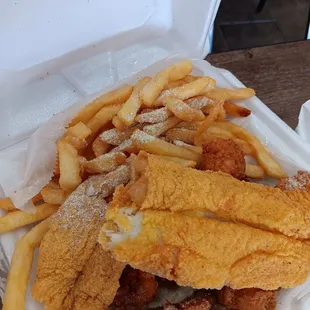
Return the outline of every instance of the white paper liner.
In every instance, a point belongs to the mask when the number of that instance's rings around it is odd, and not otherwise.
[[[297,132],[300,136],[305,142],[310,143],[310,100],[307,101],[307,102],[302,105],[299,117],[299,121],[298,125],[296,129]]]
[[[106,89],[79,102],[62,112],[54,116],[34,133],[29,140],[28,149],[26,153],[27,141],[7,150],[1,152],[0,157],[0,169],[5,169],[5,173],[0,176],[0,185],[3,188],[5,195],[11,198],[16,206],[27,211],[27,202],[35,195],[48,183],[52,176],[55,164],[56,154],[56,142],[63,134],[67,124],[82,107],[101,94],[106,92],[111,89]],[[266,127],[263,120],[258,118],[253,112],[251,116],[245,119],[234,119],[233,121],[251,132],[263,142],[274,157],[285,171],[290,175],[294,175],[299,170],[303,168],[284,152],[279,147],[277,141],[269,130],[267,135]],[[289,290],[282,290],[278,295],[278,303],[277,310],[305,310],[310,308],[310,278],[305,284]],[[201,66],[195,68],[194,74],[201,74],[215,76],[219,87],[227,87],[227,82],[237,87],[243,87],[242,83],[236,84],[236,79],[233,75],[229,76],[227,72],[210,66],[205,62],[196,60]],[[114,86],[113,89],[118,87],[123,84],[127,83],[134,84],[139,77],[151,75],[173,63],[174,63],[184,58],[178,57],[169,58],[155,64],[131,77],[125,81]],[[22,228],[11,233],[7,233],[0,236],[0,240],[5,253],[5,258],[10,261],[14,250],[16,241],[27,231],[27,228]],[[305,130],[310,133],[309,102],[305,111],[301,113],[299,132],[302,136],[307,137]],[[27,293],[27,297],[26,310],[43,310],[44,306],[34,301],[30,294],[30,284]],[[266,178],[263,182],[264,184],[274,186],[275,180]],[[33,267],[30,282],[32,283],[35,277],[35,269]],[[250,103],[248,108],[252,109]]]

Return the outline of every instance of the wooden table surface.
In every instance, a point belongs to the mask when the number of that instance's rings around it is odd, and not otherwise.
[[[294,129],[297,125],[300,108],[303,103],[310,98],[310,41],[296,42],[262,47],[210,55],[206,58],[212,65],[229,70],[241,81],[248,87],[254,88],[259,98],[284,121]]]

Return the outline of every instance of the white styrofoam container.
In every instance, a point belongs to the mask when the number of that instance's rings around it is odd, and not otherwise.
[[[283,122],[260,101],[257,96],[243,101],[239,104],[249,107],[252,112],[251,116],[241,120],[243,126],[249,129],[256,136],[264,142],[271,153],[289,174],[295,174],[297,169],[301,168],[310,170],[310,164],[308,160],[310,152],[300,139],[298,135]],[[216,80],[219,87],[226,87],[231,88],[244,86],[241,82],[236,79],[232,74],[225,70],[218,69],[210,65],[207,61],[192,59],[194,67],[193,74],[210,76]],[[285,291],[286,295],[282,298],[278,300],[277,310],[306,310],[310,304],[310,299],[303,300],[304,296],[309,293],[309,280],[306,286],[302,286],[295,289]],[[176,55],[164,59],[136,73],[114,85],[100,91],[95,95],[98,95],[112,89],[117,88],[124,84],[134,84],[140,78],[144,76],[152,76],[157,72],[185,58]],[[0,236],[1,243],[9,261],[13,254],[16,242],[27,230],[27,228],[22,228],[12,233],[7,233]],[[31,295],[31,287],[35,279],[35,272],[33,268],[27,293],[27,310],[39,310],[44,309],[42,305],[34,301]],[[52,132],[42,140],[36,141],[48,147],[47,143],[52,144],[51,136],[56,140],[57,136]],[[60,114],[50,119],[40,131],[45,131],[48,126],[54,123],[56,119],[64,118]],[[86,104],[90,99],[87,98],[75,104],[79,106]],[[51,130],[57,132],[59,128],[54,128],[50,126]],[[39,167],[42,164],[38,162]],[[284,291],[281,291],[282,296]]]
[[[79,101],[83,101],[98,92],[104,92],[123,83],[133,83],[138,76],[150,75],[178,60],[179,56],[166,58],[174,54],[181,54],[190,58],[198,58],[194,62],[196,74],[202,73],[214,77],[222,87],[240,87],[244,86],[229,72],[215,69],[206,62],[198,59],[203,59],[210,47],[208,36],[220,0],[137,0],[133,1],[121,0],[108,1],[104,0],[4,0],[0,5],[0,164],[5,165],[5,156],[11,157],[16,153],[27,149],[27,138],[41,125],[58,112]],[[253,112],[251,119],[259,138],[264,141],[273,154],[284,154],[298,167],[310,170],[309,158],[310,152],[304,145],[297,134],[255,97],[244,102]],[[25,230],[24,228],[14,233],[1,235],[1,242],[8,257],[12,255],[15,242]],[[27,302],[27,309],[43,309],[32,300],[28,291]]]

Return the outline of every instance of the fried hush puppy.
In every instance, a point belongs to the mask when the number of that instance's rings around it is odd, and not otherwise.
[[[237,290],[232,289],[228,287],[225,287],[218,292],[218,299],[220,303],[229,309],[248,310],[274,310],[276,307],[276,291],[266,291],[259,289],[253,288]]]
[[[232,139],[225,139],[217,138],[203,145],[203,150],[202,159],[200,165],[200,169],[203,170],[221,171],[231,175],[237,179],[242,180],[245,178],[245,174],[246,164],[243,151]]]
[[[124,271],[120,279],[120,286],[118,290],[114,299],[113,304],[116,309],[128,310],[137,309],[141,308],[152,301],[156,295],[158,286],[158,282],[156,280],[154,275],[127,266]]]

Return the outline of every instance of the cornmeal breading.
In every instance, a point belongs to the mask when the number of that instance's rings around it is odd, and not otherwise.
[[[230,222],[224,222],[206,217],[195,217],[185,214],[167,211],[155,211],[151,210],[139,211],[125,207],[114,207],[108,209],[106,216],[107,222],[100,233],[99,240],[105,248],[110,249],[117,260],[129,264],[134,268],[149,272],[177,282],[179,285],[197,288],[214,288],[219,289],[226,285],[236,289],[256,287],[267,290],[290,287],[303,283],[306,279],[310,270],[310,247],[302,242],[277,234]],[[111,222],[118,226],[114,233],[111,229]],[[124,221],[127,216],[128,221]]]
[[[110,252],[106,251],[98,244],[97,244],[93,253],[88,261],[85,265],[75,284],[74,288],[67,297],[66,299],[72,307],[69,309],[76,310],[100,310],[107,309],[112,302],[119,286],[119,278],[124,268],[124,264],[115,261],[112,257]]]
[[[123,269],[122,264],[116,262],[110,258],[109,253],[108,254],[96,247],[98,233],[100,229],[106,209],[106,203],[100,196],[94,194],[96,188],[99,188],[101,183],[106,179],[104,175],[90,178],[80,185],[75,192],[71,194],[52,219],[51,227],[45,236],[40,246],[38,263],[37,276],[32,292],[35,299],[44,303],[47,310],[76,309],[81,309],[80,306],[90,298],[96,299],[96,285],[102,289],[92,309],[104,309],[104,307],[112,302],[118,286],[118,279]],[[96,266],[95,277],[90,276],[97,261],[103,266]],[[108,264],[110,269],[105,272],[102,268],[107,266]],[[93,290],[89,285],[94,286]],[[110,276],[113,271],[113,277]]]
[[[174,212],[185,211],[205,211],[213,213],[215,216],[239,222],[262,229],[281,233],[285,235],[299,239],[310,239],[310,209],[302,203],[293,199],[280,189],[268,187],[261,185],[237,180],[230,176],[219,172],[201,171],[189,168],[185,168],[175,163],[162,160],[154,155],[147,155],[148,164],[145,173],[148,182],[147,191],[144,201],[140,206],[141,210],[169,210]]]
[[[219,289],[226,285],[235,289],[250,288],[260,288],[265,290],[292,287],[304,282],[310,270],[310,248],[308,240],[310,231],[309,211],[306,197],[296,196],[279,190],[237,180],[226,174],[215,172],[204,172],[184,167],[172,162],[165,161],[155,156],[141,152],[132,162],[132,179],[127,187],[120,187],[116,190],[112,204],[108,209],[103,227],[99,236],[99,242],[107,249],[111,251],[116,260],[129,264],[133,267],[176,281],[179,285],[197,288],[214,288]]]

